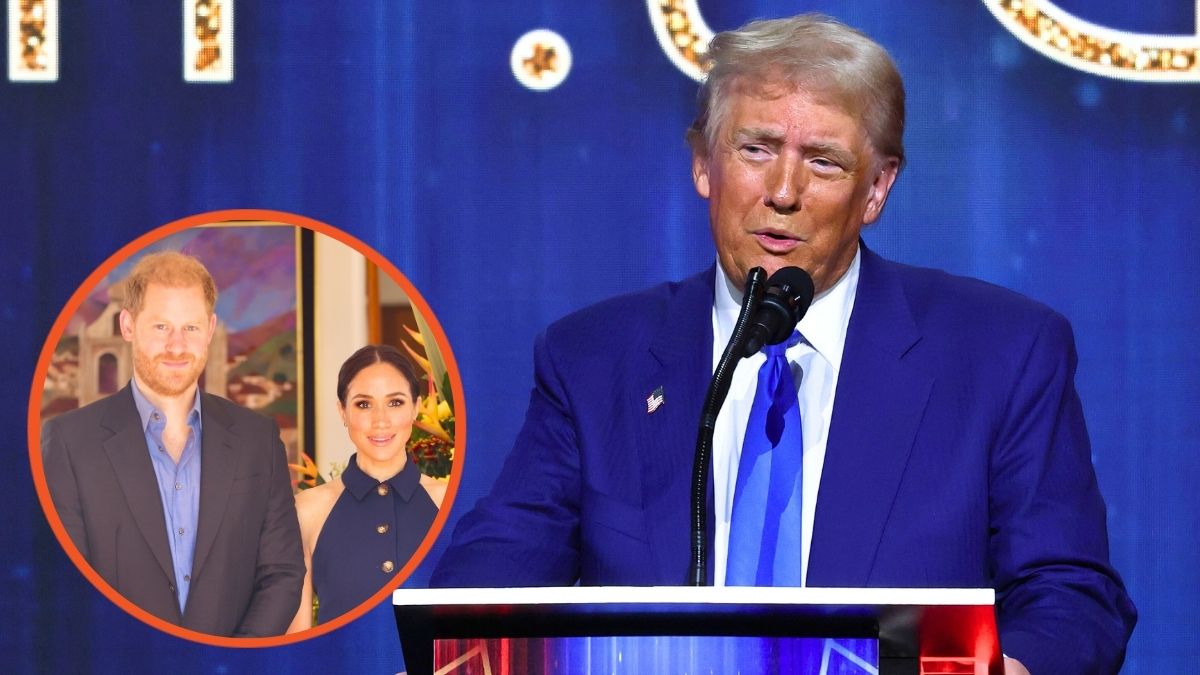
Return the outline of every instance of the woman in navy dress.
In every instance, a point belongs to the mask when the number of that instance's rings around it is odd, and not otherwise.
[[[307,569],[300,606],[289,633],[313,626],[313,596],[319,601],[318,621],[326,622],[361,604],[386,585],[408,561],[430,529],[446,489],[440,482],[422,475],[415,463],[408,459],[406,448],[418,411],[420,382],[412,365],[395,347],[371,344],[355,352],[340,368],[337,389],[339,412],[356,452],[341,475],[329,482],[297,493],[296,502]]]

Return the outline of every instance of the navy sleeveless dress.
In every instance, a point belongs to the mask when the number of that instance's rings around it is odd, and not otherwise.
[[[385,586],[408,561],[429,530],[439,509],[421,485],[419,469],[411,459],[400,472],[382,483],[365,474],[358,466],[355,454],[341,476],[345,488],[325,520],[312,556],[312,581],[314,593],[319,600],[318,622],[328,621],[354,608]]]

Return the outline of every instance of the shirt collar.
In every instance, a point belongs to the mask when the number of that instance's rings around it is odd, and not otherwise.
[[[357,466],[356,454],[350,457],[346,467],[340,475],[346,490],[358,501],[362,501],[368,494],[377,489],[379,485],[386,483],[396,495],[406,502],[410,501],[419,486],[420,474],[415,462],[410,458],[402,469],[397,474],[386,480],[381,482],[366,474]]]
[[[853,307],[857,289],[862,247],[858,247],[848,269],[834,285],[816,297],[797,327],[809,345],[832,365],[835,370],[839,370],[845,343],[849,320]],[[714,337],[718,344],[725,345],[730,337],[740,309],[743,292],[732,283],[718,263],[716,270],[714,309]]]
[[[131,381],[131,388],[134,400],[142,425],[143,430],[148,429],[151,423],[156,420],[155,415],[165,420],[165,415],[144,396],[135,376]],[[201,399],[198,385],[194,395],[193,405],[189,414],[188,425],[194,424],[199,429],[201,425]]]

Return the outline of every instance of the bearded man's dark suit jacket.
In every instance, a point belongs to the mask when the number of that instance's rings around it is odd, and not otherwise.
[[[202,433],[199,514],[193,567],[185,614],[181,615],[175,589],[174,572],[159,489],[131,389],[127,386],[119,393],[48,421],[43,427],[41,442],[47,483],[59,518],[79,552],[105,581],[136,606],[167,621],[198,632],[226,636],[263,636],[283,634],[298,610],[305,565],[285,452],[274,422],[218,396],[202,393],[201,410]]]
[[[813,527],[808,584],[829,587],[995,587],[1003,649],[1037,674],[1116,671],[1136,614],[1119,577],[1109,564],[1104,506],[1097,488],[1080,402],[1073,385],[1075,358],[1072,333],[1065,319],[1042,305],[982,282],[888,262],[863,247],[858,291],[848,329]],[[684,583],[689,557],[690,476],[699,413],[712,369],[713,268],[700,275],[594,305],[551,325],[535,346],[535,385],[523,430],[491,493],[462,519],[432,578],[433,586],[675,585]],[[649,414],[646,398],[661,386],[665,403]]]

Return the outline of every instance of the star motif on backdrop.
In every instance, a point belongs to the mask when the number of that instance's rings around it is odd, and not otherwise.
[[[534,45],[532,55],[522,61],[523,65],[530,74],[535,77],[541,78],[546,71],[553,72],[557,71],[557,54],[554,48],[539,42]]]
[[[510,53],[510,66],[517,82],[529,89],[536,91],[547,91],[555,88],[563,82],[571,69],[572,57],[570,46],[562,36],[549,29],[540,28],[529,31],[516,40]]]

